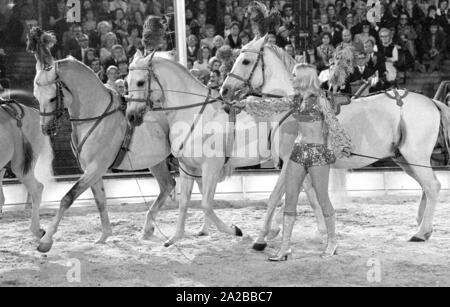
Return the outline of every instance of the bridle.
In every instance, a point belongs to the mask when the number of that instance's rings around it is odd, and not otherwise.
[[[168,90],[163,87],[157,75],[154,70],[153,63],[153,59],[157,51],[154,51],[151,55],[148,67],[130,67],[128,71],[147,71],[148,73],[147,85],[146,94],[146,98],[135,98],[128,96],[130,95],[125,96],[125,102],[133,102],[142,103],[146,105],[148,111],[157,112],[177,111],[180,110],[193,108],[198,107],[202,107],[201,113],[203,113],[205,107],[210,104],[214,103],[221,100],[218,98],[212,98],[212,90],[209,90],[207,96],[188,92],[177,91],[175,90]],[[159,101],[162,105],[166,98],[166,92],[170,92],[202,97],[206,99],[199,103],[184,106],[176,107],[164,107],[160,106],[156,107],[151,97],[152,92],[153,93],[157,91],[161,92],[162,97]],[[157,84],[160,89],[152,90],[152,83],[153,79]],[[142,90],[136,90],[133,92],[139,92]]]
[[[56,86],[56,96],[49,101],[56,103],[56,108],[51,112],[39,112],[40,116],[47,117],[55,116],[56,120],[61,119],[64,114],[64,108],[65,110],[64,101],[64,89],[70,93],[71,93],[70,89],[67,86],[60,78],[58,72],[58,62],[55,62],[55,72],[56,76],[55,80],[46,83],[42,83],[36,82],[36,85],[40,87],[53,85],[54,83]],[[53,67],[47,67],[43,69],[46,71],[50,71]]]
[[[153,67],[153,58],[157,52],[155,50],[151,55],[148,67],[141,68],[137,67],[133,67],[128,70],[131,71],[148,71],[147,88],[147,93],[146,98],[134,98],[127,96],[125,97],[125,101],[130,102],[145,103],[150,110],[154,110],[154,103],[151,97],[151,93],[155,92],[152,88],[152,80],[156,80],[155,81],[160,89],[162,96],[161,100],[165,102],[165,92],[163,87],[158,77],[155,73]]]
[[[240,52],[243,53],[253,53],[258,55],[257,60],[256,60],[248,78],[246,79],[241,76],[237,75],[233,73],[229,73],[228,76],[229,78],[233,78],[238,80],[244,83],[245,86],[249,89],[249,93],[247,94],[260,94],[261,90],[265,83],[265,66],[264,55],[265,43],[261,48],[260,50],[248,49],[244,49]],[[252,85],[251,86],[251,82],[260,62],[261,62],[262,69],[262,73],[263,81],[261,87],[258,89],[254,89]]]

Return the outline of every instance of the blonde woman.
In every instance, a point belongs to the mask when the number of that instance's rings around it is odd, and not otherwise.
[[[102,63],[105,63],[112,55],[112,50],[114,46],[118,44],[118,40],[116,34],[112,32],[110,32],[105,35],[105,40],[104,44],[100,50],[100,59]]]
[[[321,90],[316,68],[308,64],[299,64],[294,68],[293,80],[296,93],[295,97],[282,99],[283,101],[295,109],[294,117],[297,121],[295,131],[298,135],[287,169],[286,202],[283,226],[283,238],[281,248],[276,256],[269,258],[270,261],[285,261],[292,253],[290,248],[292,231],[297,217],[297,205],[303,182],[308,173],[311,177],[313,185],[325,217],[328,237],[328,243],[322,257],[333,257],[337,252],[337,241],[335,229],[336,220],[334,208],[329,198],[328,189],[330,165],[334,163],[337,158],[349,157],[351,152],[351,140],[339,123],[323,91]]]

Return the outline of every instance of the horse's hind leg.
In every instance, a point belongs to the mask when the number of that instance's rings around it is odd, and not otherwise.
[[[2,213],[3,207],[5,203],[5,199],[3,189],[3,179],[6,171],[5,169],[1,169],[0,172],[0,214]]]
[[[40,207],[42,200],[42,195],[44,187],[43,184],[38,181],[37,180],[34,175],[34,171],[33,170],[22,178],[20,178],[21,181],[25,186],[28,192],[31,196],[32,206],[32,217],[30,229],[33,234],[39,239],[40,239],[44,236],[45,232],[40,226],[40,217],[39,213]]]
[[[47,232],[41,240],[38,249],[39,252],[43,253],[47,253],[51,248],[53,244],[53,237],[56,232],[61,221],[65,213],[72,205],[76,199],[90,187],[101,179],[101,176],[107,171],[107,166],[103,166],[100,170],[97,164],[91,168],[87,168],[84,174],[77,182],[72,188],[63,198],[60,203],[60,207],[55,218],[48,228]]]
[[[112,230],[108,214],[106,207],[106,198],[103,180],[101,179],[91,187],[92,192],[94,196],[97,207],[99,211],[101,221],[102,229],[102,235],[100,239],[95,244],[105,244],[107,239],[112,235]]]
[[[423,190],[418,212],[417,221],[419,227],[423,220],[423,216],[425,211],[427,201],[427,197],[425,192]],[[403,158],[398,159],[399,163],[398,164],[405,172],[413,178],[420,184],[420,182],[417,176],[411,168],[407,163],[407,161]]]
[[[144,240],[149,240],[154,233],[155,227],[155,220],[158,213],[171,193],[175,189],[176,183],[169,171],[166,161],[164,161],[159,164],[151,168],[150,167],[151,172],[157,180],[160,189],[160,193],[158,197],[149,210],[147,214],[146,221],[144,227],[142,238]]]
[[[413,156],[414,154],[409,155],[402,151],[402,154],[406,161],[413,164],[422,165],[428,167],[423,167],[411,165],[409,167],[415,175],[415,179],[419,182],[425,194],[426,200],[426,204],[425,207],[422,201],[419,211],[419,221],[422,209],[423,211],[423,217],[420,226],[419,232],[411,238],[410,242],[422,242],[426,241],[431,237],[433,230],[433,221],[437,203],[441,187],[441,185],[431,168],[430,160],[424,159],[416,159],[408,156]]]

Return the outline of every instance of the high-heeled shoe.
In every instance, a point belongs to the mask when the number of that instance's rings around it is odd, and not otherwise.
[[[321,256],[323,259],[332,258],[334,256],[338,255],[338,247],[337,242],[334,247],[329,251],[325,250]]]
[[[269,257],[268,260],[270,262],[279,262],[288,261],[292,256],[292,249],[289,249],[289,250],[283,253],[278,254],[278,255],[273,257]]]

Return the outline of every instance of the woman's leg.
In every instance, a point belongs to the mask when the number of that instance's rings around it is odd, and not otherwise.
[[[329,198],[328,190],[329,184],[329,178],[330,166],[319,166],[317,167],[311,167],[309,170],[314,188],[318,197],[319,203],[321,205],[324,216],[327,229],[328,239],[327,247],[323,255],[325,257],[330,257],[335,255],[337,251],[337,241],[335,227],[336,229],[336,222],[335,211],[333,207]]]
[[[278,261],[285,260],[286,256],[290,255],[290,246],[292,233],[296,218],[297,214],[297,207],[298,203],[299,195],[301,191],[303,182],[306,176],[307,172],[304,167],[300,164],[290,161],[288,162],[286,177],[286,202],[284,215],[283,228],[283,235],[281,247],[279,252],[276,257],[271,258],[268,260],[274,261]]]

